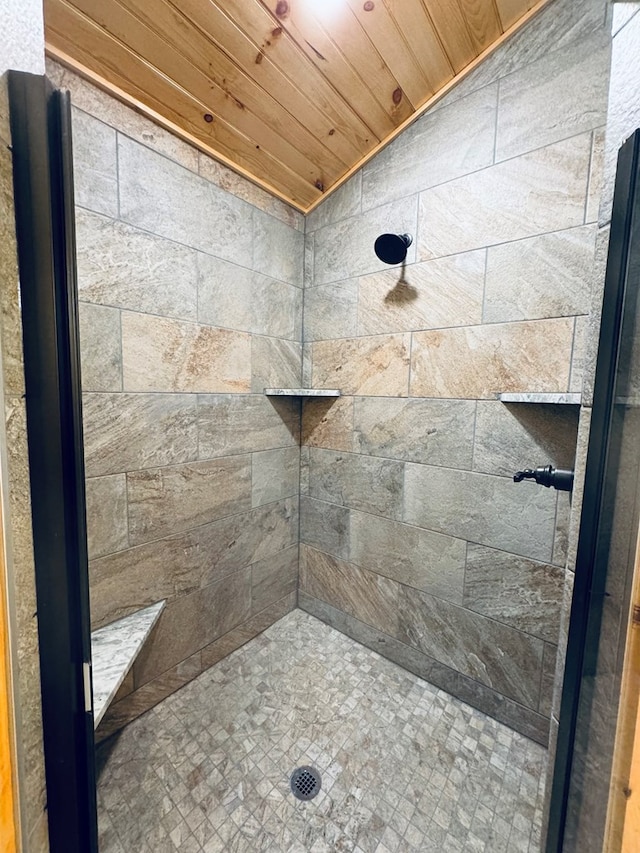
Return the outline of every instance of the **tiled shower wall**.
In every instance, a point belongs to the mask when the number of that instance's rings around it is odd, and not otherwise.
[[[611,43],[602,0],[557,0],[306,219],[304,379],[315,387],[339,387],[345,395],[335,402],[307,401],[303,417],[300,605],[434,683],[543,743],[548,734],[567,548],[569,496],[510,479],[516,469],[543,464],[573,466],[578,420],[578,407],[502,404],[496,397],[502,391],[580,391],[596,233]],[[374,238],[386,231],[413,235],[404,276],[376,260]]]
[[[168,602],[159,622],[98,732],[104,737],[194,677],[295,606],[298,566],[299,414],[291,401],[271,402],[261,393],[266,385],[299,385],[301,364],[303,217],[56,65],[47,68],[54,83],[72,92],[78,264],[92,623],[95,628],[163,598]]]

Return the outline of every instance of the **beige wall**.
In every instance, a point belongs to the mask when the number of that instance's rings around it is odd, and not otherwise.
[[[495,398],[502,391],[580,392],[597,224],[610,47],[602,0],[557,0],[307,219],[304,338],[306,378],[315,386],[340,387],[344,396],[332,405],[309,401],[303,421],[303,495],[301,499],[301,606],[502,721],[544,743],[548,733],[566,558],[570,507],[567,495],[510,479],[516,469],[543,464],[573,466],[578,420],[578,407],[503,404]],[[403,281],[373,255],[374,238],[384,231],[413,234]]]
[[[299,411],[291,401],[273,403],[262,394],[265,386],[298,386],[301,368],[303,217],[54,64],[47,68],[52,81],[72,94],[86,472],[92,623],[99,627],[155,601],[167,600],[167,607],[97,735],[104,737],[163,698],[295,606],[298,558]]]

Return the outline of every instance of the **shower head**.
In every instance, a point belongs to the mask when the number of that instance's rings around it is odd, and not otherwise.
[[[412,244],[412,237],[406,233],[400,235],[387,233],[380,236],[376,239],[374,246],[375,253],[379,259],[388,264],[394,265],[405,261],[408,247]]]

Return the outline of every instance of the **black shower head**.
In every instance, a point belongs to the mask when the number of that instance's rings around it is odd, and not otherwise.
[[[385,263],[394,265],[403,262],[406,258],[408,248],[412,243],[412,237],[407,234],[387,234],[380,235],[375,241],[374,248],[377,257]]]

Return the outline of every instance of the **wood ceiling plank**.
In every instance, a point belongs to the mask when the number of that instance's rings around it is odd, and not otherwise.
[[[248,78],[244,79],[251,84],[243,86],[241,81],[224,81],[224,66],[220,70],[217,52],[210,53],[212,70],[210,77],[198,68],[178,50],[118,2],[99,0],[73,0],[69,4],[95,22],[102,28],[207,106],[207,112],[224,120],[258,145],[313,184],[330,185],[343,170],[341,162],[318,142],[307,129],[292,121],[288,113],[276,102],[269,98]],[[157,4],[154,11],[159,12],[162,4]],[[228,88],[225,83],[236,84]]]
[[[406,98],[402,98],[399,104],[394,103],[393,96],[399,85],[360,27],[341,28],[336,21],[329,31],[324,28],[307,3],[287,0],[263,0],[263,5],[271,14],[275,26],[281,26],[289,33],[299,46],[323,72],[342,96],[361,114],[358,104],[364,90],[369,101],[372,97],[391,125],[384,136],[410,116],[412,111],[411,105]],[[243,4],[243,0],[225,0],[225,6]],[[353,20],[350,12],[348,20]]]
[[[498,11],[503,29],[507,29],[518,21],[528,10],[533,4],[533,0],[496,0]]]
[[[420,65],[432,91],[435,92],[454,76],[454,71],[431,20],[428,16],[421,0],[384,0],[385,5],[392,15],[405,38],[416,60]]]
[[[221,119],[207,124],[202,118],[208,107],[180,88],[119,42],[61,0],[47,0],[46,23],[47,44],[53,49],[54,55],[67,54],[77,63],[117,87],[129,97],[165,119],[176,129],[182,129],[182,134],[209,152],[219,153],[226,163],[235,165],[248,176],[255,176],[263,186],[275,188],[278,193],[303,209],[318,199],[322,194],[315,186],[255,144]]]
[[[371,0],[367,3],[362,0],[345,0],[368,38],[398,82],[403,96],[408,98],[414,108],[424,101],[433,92],[428,79],[423,73],[422,68],[416,60],[394,18],[381,0]],[[371,80],[372,85],[377,88],[377,80]]]
[[[305,39],[304,35],[291,23],[286,27],[258,0],[209,0],[231,17],[238,27],[259,44],[266,55],[286,74],[293,76],[290,69],[296,68],[295,77],[304,75],[306,66],[300,65],[300,53],[311,64],[344,103],[368,126],[375,137],[382,139],[396,126],[396,122],[377,100],[375,95],[330,41],[323,42],[324,53]],[[275,41],[272,36],[277,29],[282,33]]]
[[[464,14],[469,32],[476,48],[476,53],[480,53],[501,36],[503,30],[494,0],[458,0]]]
[[[456,73],[460,72],[464,68],[478,55],[466,25],[466,20],[456,0],[422,0],[426,10],[434,25],[443,46]]]
[[[361,118],[340,96],[308,58],[283,31],[272,26],[268,31],[256,26],[252,35],[245,32],[220,8],[213,2],[198,0],[166,0],[222,50],[261,86],[297,117],[302,118],[305,125],[345,162],[351,163],[361,155],[361,151],[375,144],[378,138]],[[271,25],[271,19],[263,9],[264,19]]]

